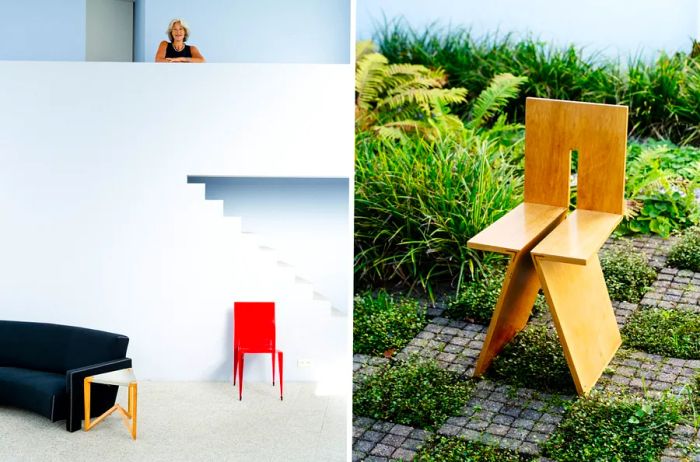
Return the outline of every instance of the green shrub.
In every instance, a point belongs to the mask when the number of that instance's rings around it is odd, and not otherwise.
[[[670,310],[654,308],[639,308],[628,320],[622,332],[625,346],[660,355],[688,359],[700,359],[700,313],[696,313],[689,310]]]
[[[621,224],[617,231],[623,234],[632,233],[654,233],[667,238],[672,231],[687,228],[700,221],[700,207],[695,199],[695,191],[700,185],[700,149],[688,147],[680,148],[668,142],[650,142],[641,144],[631,143],[628,150],[629,154],[626,171],[627,177],[626,185],[627,209],[625,220]]]
[[[516,386],[532,388],[548,392],[575,393],[575,387],[563,351],[556,333],[543,325],[530,325],[517,334],[515,338],[509,343],[505,347],[495,359],[489,369],[489,374],[494,377]]]
[[[679,239],[673,246],[668,256],[668,264],[678,268],[690,270],[696,272],[700,272],[700,226],[696,226],[685,231]]]
[[[485,444],[466,440],[458,437],[450,437],[438,436],[427,442],[418,453],[415,462],[461,462],[465,461],[474,462],[525,462],[531,460],[530,456],[522,455],[516,452]]]
[[[469,399],[473,386],[471,382],[462,379],[455,373],[440,368],[435,361],[422,360],[414,355],[403,361],[396,361],[388,364],[366,379],[353,393],[353,414],[360,415],[435,431],[450,415],[455,415]]]
[[[450,318],[458,320],[467,320],[484,324],[489,323],[500,294],[505,274],[505,268],[499,266],[494,269],[487,271],[479,278],[463,284],[461,289],[454,299],[449,302],[445,315]],[[546,311],[546,302],[543,295],[538,295],[533,308],[534,312]]]
[[[543,445],[543,455],[562,462],[601,461],[634,462],[646,462],[659,460],[660,454],[667,445],[674,427],[680,419],[681,402],[668,396],[661,399],[648,400],[636,397],[606,397],[593,393],[589,398],[582,398],[573,403],[555,432]]]
[[[622,241],[600,252],[600,262],[610,298],[614,300],[637,303],[656,278],[656,271],[649,265],[647,256],[643,252],[636,250],[628,241]]]
[[[522,139],[514,145],[505,146],[485,136],[472,134],[460,140],[449,139],[434,143],[423,140],[412,140],[399,145],[358,134],[356,145],[355,231],[355,272],[357,287],[374,287],[390,283],[401,283],[430,290],[431,284],[438,282],[458,282],[478,271],[483,262],[495,261],[503,258],[492,253],[481,253],[466,247],[467,240],[509,211],[522,200],[523,178],[509,162],[513,152],[522,149]]]
[[[391,62],[420,64],[445,70],[449,78],[448,86],[466,88],[468,92],[468,101],[454,110],[464,118],[469,116],[474,95],[478,95],[493,76],[505,72],[527,77],[520,97],[509,104],[506,110],[510,122],[523,122],[525,97],[532,96],[580,101],[628,105],[629,109],[631,134],[640,137],[669,138],[676,143],[700,145],[700,67],[700,62],[681,52],[672,56],[662,55],[651,64],[640,58],[623,65],[616,61],[603,59],[598,53],[585,53],[573,46],[558,48],[528,37],[517,40],[511,34],[487,36],[483,38],[473,38],[468,30],[459,27],[445,30],[433,23],[422,32],[411,28],[400,20],[385,24],[376,34],[381,51]]]
[[[426,312],[416,300],[400,297],[393,297],[384,291],[380,291],[375,295],[365,293],[355,297],[353,311],[353,353],[380,355],[390,350],[398,350],[402,348],[419,332],[427,325]]]

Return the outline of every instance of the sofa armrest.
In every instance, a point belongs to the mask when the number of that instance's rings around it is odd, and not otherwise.
[[[123,359],[114,360],[73,369],[66,372],[66,389],[69,396],[69,406],[68,415],[66,423],[66,429],[71,432],[78,431],[81,427],[81,422],[84,416],[84,402],[83,404],[84,391],[83,384],[86,377],[132,367],[132,360],[129,358],[121,358]]]

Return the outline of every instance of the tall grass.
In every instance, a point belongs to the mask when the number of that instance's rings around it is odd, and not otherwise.
[[[524,117],[524,100],[529,96],[626,105],[630,107],[630,134],[640,137],[667,138],[677,143],[700,145],[700,62],[682,53],[671,56],[662,55],[651,65],[637,56],[623,66],[618,62],[605,59],[595,53],[584,55],[583,50],[572,45],[562,48],[557,48],[532,38],[515,39],[512,34],[492,35],[481,38],[472,37],[467,29],[444,30],[434,25],[423,31],[413,30],[400,20],[385,24],[377,33],[380,50],[391,62],[421,64],[433,68],[442,68],[448,73],[448,86],[463,87],[468,90],[468,101],[454,111],[464,118],[468,117],[474,97],[480,93],[494,75],[507,72],[527,78],[519,98],[511,101],[506,110],[510,121],[522,122]]]
[[[402,284],[411,288],[432,291],[434,283],[448,281],[458,284],[482,268],[482,258],[494,258],[493,253],[484,257],[466,246],[467,240],[522,201],[522,177],[508,160],[522,147],[522,139],[509,147],[470,131],[461,140],[450,139],[434,142],[416,139],[399,144],[374,138],[361,133],[356,138],[355,250],[355,269],[357,285],[375,287],[390,284]]]

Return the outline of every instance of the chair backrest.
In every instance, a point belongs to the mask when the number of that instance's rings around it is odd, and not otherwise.
[[[610,105],[534,98],[527,98],[526,105],[525,165],[525,201],[563,207],[567,207],[569,202],[569,179],[572,150],[578,152],[577,208],[619,214],[624,213],[624,186],[627,133],[627,107]]]
[[[234,302],[234,342],[237,347],[256,349],[267,351],[273,351],[276,346],[275,307],[275,302]]]

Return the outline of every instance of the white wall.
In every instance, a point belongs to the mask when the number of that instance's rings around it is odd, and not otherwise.
[[[0,0],[0,12],[2,16],[2,40],[0,40],[0,60],[52,60],[81,61],[85,59],[86,18],[86,0],[21,0]]]
[[[230,375],[231,298],[225,287],[231,273],[230,262],[218,247],[224,230],[208,228],[200,218],[204,199],[195,198],[186,176],[313,176],[352,177],[352,96],[346,92],[352,86],[353,72],[351,65],[252,65],[164,66],[155,64],[0,62],[0,166],[0,318],[79,325],[126,334],[131,340],[129,352],[142,379],[223,380]],[[303,338],[307,325],[290,317],[288,329],[315,348],[330,345],[330,353],[343,360],[337,342],[348,327],[347,321]],[[289,380],[306,376],[289,362],[285,371]]]
[[[670,53],[681,50],[690,51],[691,38],[700,38],[700,0],[641,0],[633,2],[613,2],[602,0],[567,1],[533,0],[526,2],[515,0],[495,0],[488,2],[473,0],[456,2],[452,0],[434,0],[429,2],[418,0],[357,0],[357,39],[371,38],[378,25],[384,24],[384,17],[390,20],[402,16],[413,26],[421,30],[437,21],[442,27],[457,26],[470,28],[476,37],[495,32],[529,34],[562,47],[571,43],[586,47],[587,52],[600,52],[610,57],[635,55],[639,53],[648,58],[655,57],[660,49]]]
[[[196,45],[209,62],[240,62],[319,63],[341,64],[350,62],[350,0],[299,0],[291,1],[269,0],[232,0],[228,1],[204,0],[193,2],[189,0],[136,0],[145,2],[145,61],[152,61],[160,42],[167,39],[165,31],[172,18],[184,18],[192,29],[188,43]]]

